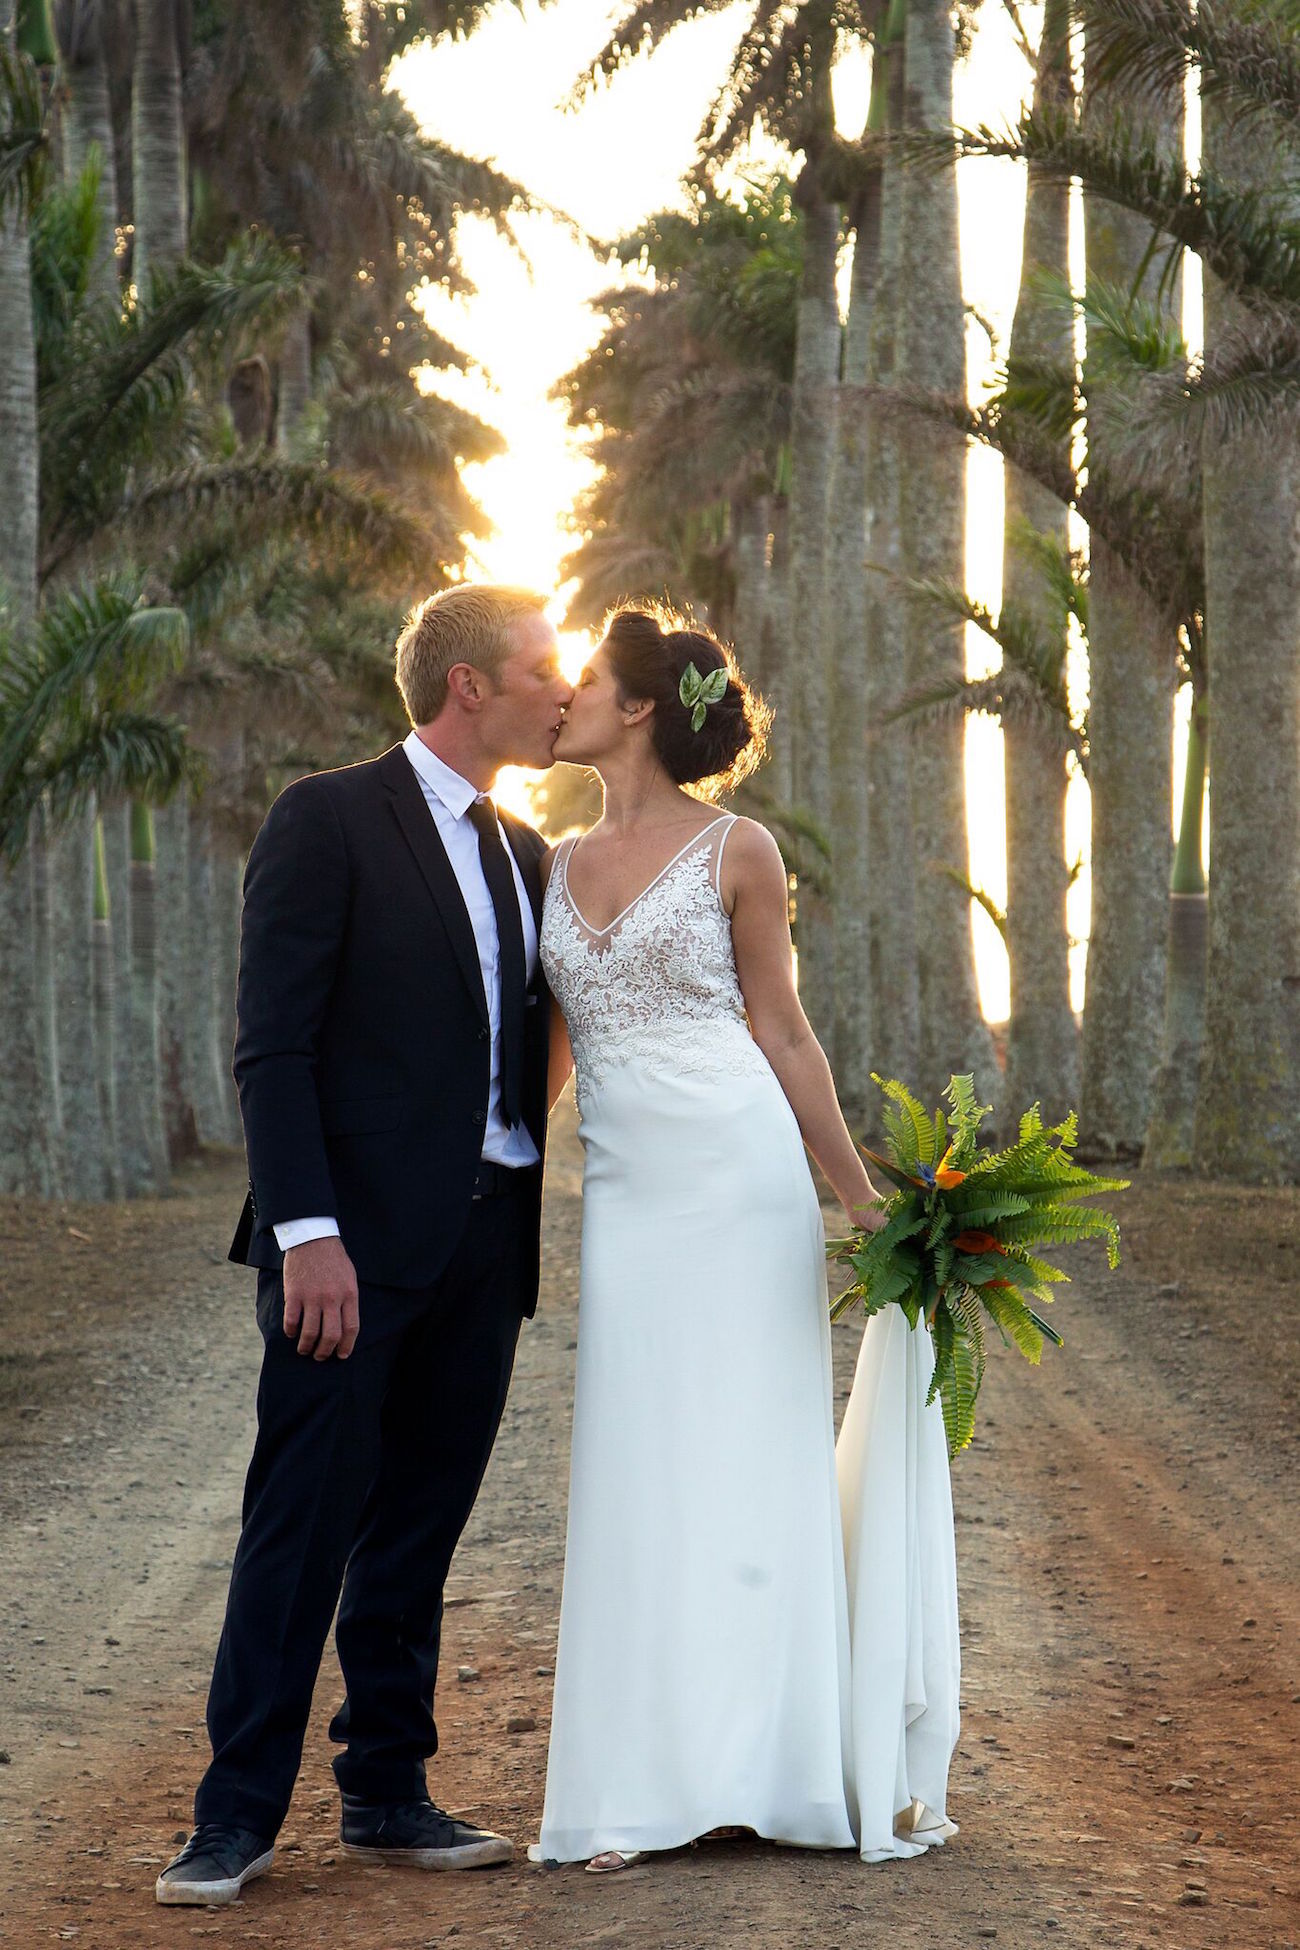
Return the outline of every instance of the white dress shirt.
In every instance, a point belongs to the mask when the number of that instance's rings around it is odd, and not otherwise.
[[[505,1123],[501,1102],[502,1047],[500,954],[496,918],[479,855],[478,836],[466,813],[480,795],[471,783],[437,757],[412,729],[402,746],[413,768],[465,902],[475,938],[489,1015],[491,1051],[487,1115],[481,1158],[507,1167],[522,1168],[538,1163],[539,1153],[523,1121],[512,1127]],[[503,831],[502,838],[514,878],[521,916],[528,983],[532,983],[537,969],[538,939],[533,910],[512,848]],[[325,1216],[281,1222],[272,1227],[281,1251],[320,1237],[339,1235],[337,1219]]]

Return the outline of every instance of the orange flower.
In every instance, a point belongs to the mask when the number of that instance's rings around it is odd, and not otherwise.
[[[958,1250],[972,1254],[996,1253],[1005,1254],[1005,1249],[989,1232],[975,1229],[963,1231],[954,1237],[951,1243]]]
[[[953,1148],[950,1144],[934,1173],[936,1185],[942,1189],[951,1189],[963,1183],[967,1174],[960,1170],[949,1166],[948,1161],[952,1155]]]

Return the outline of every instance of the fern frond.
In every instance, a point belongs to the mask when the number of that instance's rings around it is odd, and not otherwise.
[[[1035,1325],[1029,1310],[1014,1292],[1006,1291],[986,1291],[981,1296],[985,1309],[1003,1334],[1034,1365],[1040,1365],[1045,1337]]]
[[[947,1376],[940,1392],[949,1456],[953,1458],[970,1444],[974,1433],[976,1404],[982,1377],[982,1369],[974,1344],[967,1334],[954,1335]]]
[[[874,1071],[871,1078],[883,1092],[887,1100],[898,1108],[895,1117],[899,1160],[905,1169],[914,1168],[919,1163],[936,1164],[934,1124],[922,1105],[898,1079],[884,1079]],[[887,1109],[885,1114],[887,1121],[891,1114]]]
[[[1061,1245],[1074,1244],[1095,1237],[1106,1237],[1109,1265],[1118,1265],[1119,1235],[1117,1222],[1112,1216],[1089,1207],[1056,1205],[1040,1210],[1034,1210],[1004,1222],[1001,1235],[1006,1243]]]

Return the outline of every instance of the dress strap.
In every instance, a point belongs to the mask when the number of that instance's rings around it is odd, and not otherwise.
[[[734,814],[724,814],[719,817],[722,830],[718,837],[713,860],[713,882],[715,891],[721,898],[721,873],[723,854],[727,840],[739,817]]]
[[[720,876],[723,853],[728,838],[738,819],[738,815],[732,814],[725,814],[721,816],[725,822],[718,843],[715,861],[715,873]]]

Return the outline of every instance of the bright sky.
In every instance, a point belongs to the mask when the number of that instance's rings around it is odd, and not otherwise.
[[[395,80],[423,125],[454,148],[491,162],[575,222],[579,232],[544,214],[513,219],[517,249],[482,219],[461,220],[459,258],[477,290],[467,299],[430,294],[431,321],[482,363],[469,374],[439,376],[439,387],[502,429],[508,451],[464,476],[497,528],[477,549],[475,567],[485,575],[557,590],[556,620],[564,608],[558,565],[574,544],[564,520],[590,469],[549,389],[600,336],[601,322],[590,301],[628,275],[587,239],[614,240],[653,211],[682,203],[681,178],[694,158],[694,140],[750,8],[742,4],[681,27],[654,56],[641,58],[573,110],[564,105],[574,79],[602,44],[619,9],[599,0],[515,6],[503,0],[468,40],[415,50],[398,65]],[[958,170],[963,277],[966,300],[1006,344],[1016,295],[1023,215],[1023,182],[1014,164],[978,161]],[[954,117],[968,125],[1014,117],[1031,79],[1002,6],[981,9],[972,54],[958,76]],[[972,880],[1006,906],[1002,735],[996,724],[968,722],[968,796]],[[996,609],[1000,598],[1002,483],[999,459],[976,452],[970,457],[967,573],[969,593]],[[985,1012],[995,1020],[1008,1014],[1006,954],[991,920],[975,911],[976,962]],[[861,131],[869,84],[869,57],[856,55],[842,63],[836,78],[837,119],[848,134]],[[1070,791],[1066,854],[1087,856],[1087,786],[1080,777]],[[1072,891],[1068,916],[1073,936],[1087,933],[1088,882],[1086,869]],[[972,322],[967,349],[973,383],[988,364],[987,336]],[[973,630],[967,656],[972,674],[990,668],[990,646]],[[1082,1001],[1082,946],[1073,954],[1075,1003]],[[577,637],[565,645],[575,667],[590,646]],[[1024,9],[1030,38],[1038,35],[1038,8]],[[500,783],[521,798],[523,776]]]

